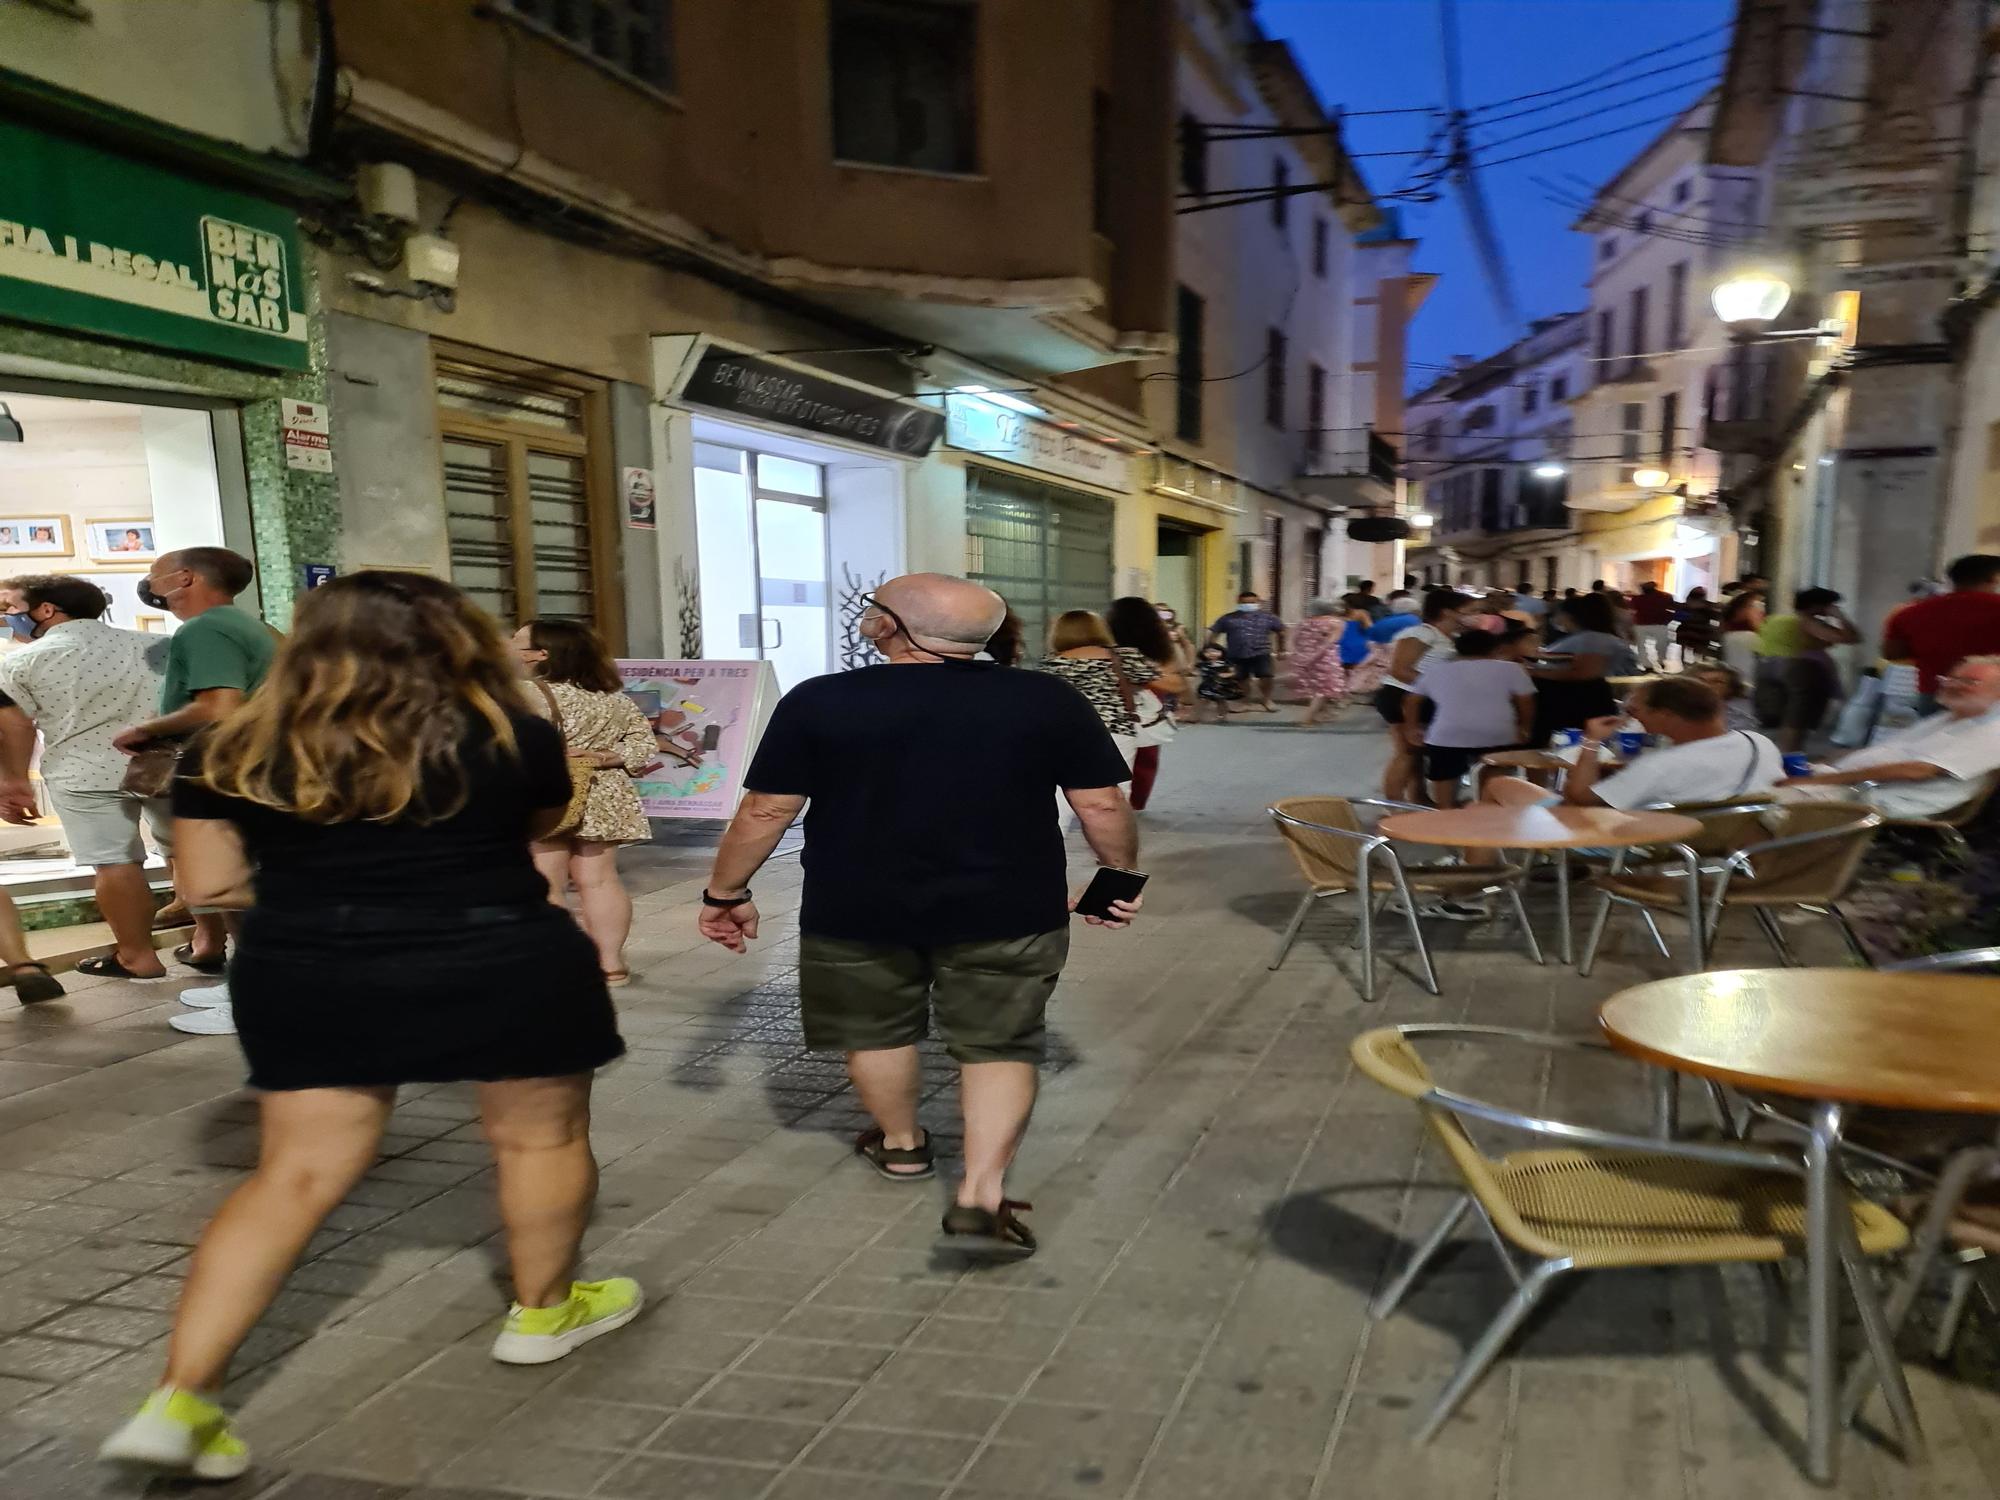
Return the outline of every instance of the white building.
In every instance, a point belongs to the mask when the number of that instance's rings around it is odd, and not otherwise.
[[[1578,311],[1539,320],[1524,339],[1485,360],[1466,363],[1410,398],[1406,471],[1419,492],[1414,502],[1434,519],[1423,546],[1410,551],[1410,567],[1428,584],[1499,586],[1538,593],[1572,583],[1563,561],[1573,533],[1566,500],[1573,400],[1587,379],[1587,315]]]
[[[1161,444],[1156,490],[1199,499],[1229,517],[1228,589],[1255,588],[1291,619],[1311,597],[1342,591],[1363,577],[1386,582],[1401,575],[1397,549],[1348,541],[1345,518],[1394,508],[1396,454],[1374,429],[1399,417],[1403,350],[1409,316],[1430,281],[1409,271],[1411,244],[1376,204],[1287,46],[1264,37],[1241,0],[1180,0],[1183,28],[1176,83],[1181,117],[1183,206],[1249,190],[1265,195],[1249,203],[1180,214],[1176,233],[1178,361],[1149,377],[1149,411]],[[1162,588],[1183,520],[1161,514],[1158,544]],[[1285,128],[1305,134],[1242,135]]]

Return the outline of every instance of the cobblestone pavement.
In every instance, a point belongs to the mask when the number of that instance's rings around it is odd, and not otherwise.
[[[693,938],[693,899],[706,857],[688,847],[640,855],[639,983],[619,997],[631,1054],[602,1079],[596,1144],[606,1169],[589,1265],[642,1277],[654,1305],[634,1327],[556,1367],[504,1369],[484,1354],[502,1305],[488,1173],[466,1090],[412,1090],[397,1110],[386,1157],[333,1219],[242,1357],[230,1396],[263,1463],[226,1500],[494,1500],[498,1495],[873,1500],[1080,1495],[1173,1500],[1373,1496],[1770,1500],[1811,1493],[1790,1456],[1804,1405],[1759,1283],[1693,1272],[1589,1278],[1539,1322],[1431,1446],[1412,1446],[1410,1424],[1508,1288],[1484,1245],[1467,1244],[1385,1324],[1366,1322],[1367,1295],[1440,1208],[1446,1176],[1408,1106],[1350,1073],[1346,1044],[1365,1025],[1427,1017],[1580,1029],[1597,999],[1663,965],[1628,945],[1590,981],[1526,962],[1507,933],[1465,926],[1442,935],[1440,999],[1397,973],[1370,1007],[1338,973],[1347,926],[1318,918],[1279,973],[1263,967],[1298,886],[1260,811],[1285,792],[1366,790],[1378,757],[1372,719],[1309,735],[1260,722],[1195,730],[1170,749],[1144,862],[1154,874],[1143,927],[1121,935],[1083,929],[1054,1016],[1056,1054],[1019,1176],[1045,1251],[1009,1269],[971,1269],[933,1248],[937,1187],[884,1184],[850,1158],[856,1114],[836,1063],[804,1054],[794,1016],[796,864],[781,860],[759,882],[773,937],[740,959]],[[171,1034],[167,989],[78,981],[73,1004],[0,1016],[0,1497],[33,1500],[136,1493],[89,1461],[92,1445],[154,1379],[190,1243],[257,1148],[233,1043]],[[1912,1364],[1934,1458],[1920,1475],[1867,1437],[1847,1444],[1841,1495],[1988,1496],[2000,1487],[2000,1400],[1977,1380]],[[1450,1070],[1487,1094],[1606,1122],[1638,1123],[1645,1092],[1627,1064],[1467,1053]],[[943,1139],[950,1121],[949,1066],[935,1061],[928,1115]]]

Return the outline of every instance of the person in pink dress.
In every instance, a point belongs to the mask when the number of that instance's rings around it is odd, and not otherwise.
[[[1329,704],[1337,706],[1346,691],[1346,673],[1337,648],[1347,622],[1344,614],[1335,602],[1318,598],[1307,605],[1306,617],[1296,627],[1292,642],[1292,667],[1296,689],[1308,699],[1302,726],[1318,724]]]

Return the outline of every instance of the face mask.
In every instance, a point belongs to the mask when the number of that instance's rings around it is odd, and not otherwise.
[[[168,609],[167,600],[152,587],[149,579],[143,579],[136,585],[136,592],[140,601],[151,609]]]
[[[1241,602],[1236,606],[1237,612],[1256,612],[1260,609],[1260,605],[1254,601]]]
[[[14,635],[21,640],[26,641],[35,639],[37,626],[31,615],[25,612],[8,612],[5,618]]]

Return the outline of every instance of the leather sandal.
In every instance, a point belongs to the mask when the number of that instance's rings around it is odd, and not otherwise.
[[[880,1176],[893,1181],[921,1181],[932,1178],[935,1174],[932,1140],[928,1131],[923,1131],[920,1145],[913,1148],[888,1148],[885,1144],[885,1132],[878,1127],[862,1133],[856,1140],[855,1150]],[[890,1170],[898,1166],[910,1167],[916,1170]]]
[[[975,1206],[955,1205],[943,1213],[942,1232],[949,1242],[1019,1257],[1031,1256],[1038,1248],[1038,1241],[1017,1215],[1017,1211],[1032,1211],[1032,1204],[1015,1200],[1003,1200],[998,1210],[994,1211]]]
[[[227,972],[227,954],[219,954],[203,959],[196,958],[193,943],[180,945],[173,950],[173,958],[184,966],[204,975],[219,976]]]
[[[81,959],[74,966],[76,972],[89,976],[120,979],[140,984],[163,983],[170,977],[164,973],[157,975],[140,975],[123,965],[112,952]]]
[[[63,997],[67,991],[42,963],[30,961],[6,967],[7,981],[12,984],[20,1003],[24,1005],[39,1003]]]

